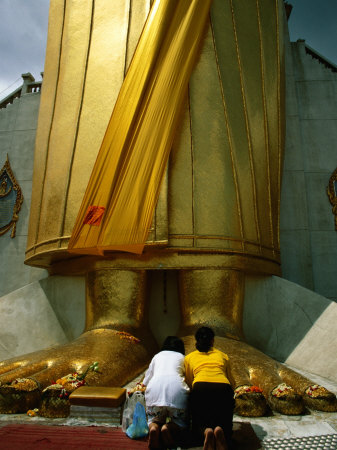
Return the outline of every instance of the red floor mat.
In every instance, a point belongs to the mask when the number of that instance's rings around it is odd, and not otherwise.
[[[30,425],[14,425],[10,424],[0,428],[0,450],[19,450],[60,449],[64,450],[75,449],[92,449],[99,450],[103,449],[120,450],[147,449],[147,439],[137,440],[130,440],[120,428],[96,427],[80,427],[58,426]]]

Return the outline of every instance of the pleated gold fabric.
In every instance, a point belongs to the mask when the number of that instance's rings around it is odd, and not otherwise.
[[[159,193],[161,183],[174,137],[189,79],[198,53],[209,11],[211,0],[156,0],[153,5],[119,95],[86,190],[67,250],[77,253],[101,254],[106,250],[117,250],[140,254],[146,241]]]
[[[176,136],[170,158],[169,177],[169,248],[184,251],[226,252],[244,256],[253,255],[260,260],[280,262],[279,229],[281,181],[285,128],[284,81],[285,70],[284,65],[283,2],[276,0],[213,0],[210,19],[199,60],[190,78],[188,103],[183,116],[181,130]],[[256,264],[251,262],[248,270],[254,270]],[[239,267],[235,261],[232,267]]]

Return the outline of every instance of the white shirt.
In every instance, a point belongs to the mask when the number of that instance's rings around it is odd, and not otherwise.
[[[165,350],[160,352],[154,356],[145,374],[143,384],[146,386],[145,397],[146,406],[167,406],[179,409],[186,409],[189,391],[189,388],[185,382],[184,375],[184,355],[178,352]]]

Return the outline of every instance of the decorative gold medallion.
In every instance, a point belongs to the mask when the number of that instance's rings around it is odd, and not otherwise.
[[[15,178],[10,166],[8,155],[6,161],[0,172],[0,235],[2,235],[12,228],[11,237],[14,238],[16,231],[16,223],[18,220],[18,215],[23,201],[23,197],[21,189]]]
[[[329,179],[329,184],[327,188],[327,192],[330,202],[332,206],[332,213],[334,214],[335,218],[335,228],[337,231],[337,167]]]

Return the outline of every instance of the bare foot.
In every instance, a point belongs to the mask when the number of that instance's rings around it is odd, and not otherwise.
[[[82,372],[91,364],[97,360],[99,367],[98,372],[89,372],[86,378],[87,385],[104,386],[122,386],[133,379],[146,368],[156,349],[156,345],[151,338],[144,337],[138,340],[134,336],[109,329],[95,329],[84,333],[73,342],[65,345],[32,353],[0,362],[0,384],[10,383],[13,379],[30,377],[37,381],[42,388],[51,384],[57,379],[70,373],[77,372]]]
[[[162,426],[161,433],[164,445],[169,448],[172,448],[177,446],[177,441],[179,437],[181,430],[181,428],[176,424],[172,422],[171,422]]]
[[[332,412],[337,410],[337,403],[335,395],[321,387],[317,389],[311,380],[293,371],[242,341],[221,337],[215,337],[215,347],[229,355],[230,361],[231,382],[236,394],[236,413],[245,416],[261,416],[265,414],[269,406],[272,410],[288,415],[295,415],[302,414],[306,404],[309,408]],[[193,336],[184,337],[186,354],[195,350],[195,340]],[[315,392],[321,394],[315,397]]]
[[[228,449],[224,433],[221,427],[217,427],[214,429],[215,445],[216,450],[226,450]]]
[[[204,432],[205,439],[204,440],[203,450],[214,450],[214,448],[215,442],[213,429],[209,428],[206,428]]]
[[[155,423],[151,423],[149,426],[149,436],[148,447],[151,449],[157,449],[159,448],[160,436],[160,430],[159,425]]]
[[[236,270],[217,269],[213,270],[180,270],[179,275],[179,288],[182,313],[180,336],[188,336],[184,338],[186,354],[195,350],[195,340],[193,335],[200,326],[210,326],[216,334],[215,347],[229,355],[229,378],[235,393],[235,413],[246,416],[261,416],[266,413],[268,405],[272,409],[284,414],[301,414],[304,410],[305,403],[310,408],[327,411],[337,411],[336,397],[323,388],[316,388],[315,383],[291,370],[244,342],[242,330],[242,320],[244,297],[244,274]]]
[[[168,426],[166,424],[162,426],[161,433],[161,434],[164,446],[166,447],[164,448],[170,448],[174,446],[175,444],[175,442]]]

